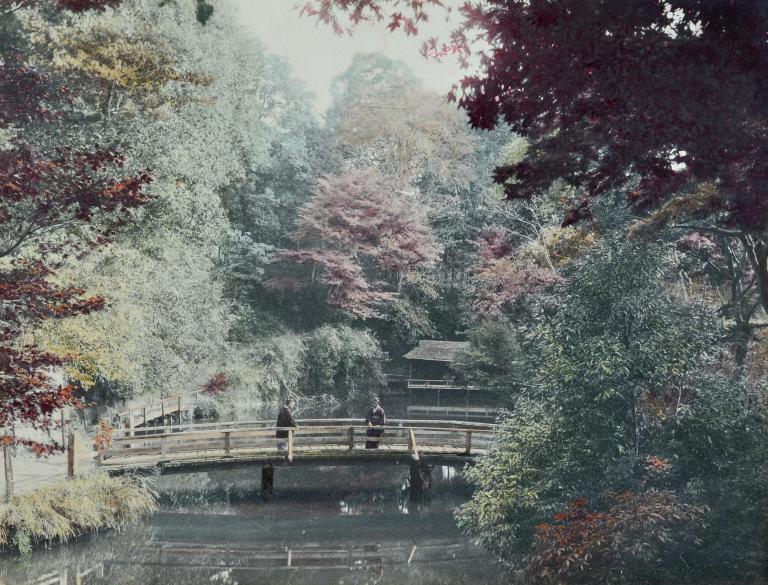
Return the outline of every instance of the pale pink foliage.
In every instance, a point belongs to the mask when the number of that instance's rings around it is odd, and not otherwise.
[[[716,242],[705,235],[697,231],[686,234],[677,241],[678,247],[682,250],[699,252],[714,255],[720,257],[721,255],[720,251]]]
[[[303,249],[281,251],[275,260],[312,266],[312,280],[329,288],[328,300],[330,304],[359,317],[375,316],[374,305],[394,298],[395,292],[383,290],[387,283],[371,281],[371,273],[391,275],[397,286],[403,275],[436,262],[439,256],[423,207],[416,201],[396,191],[388,180],[375,169],[349,171],[319,179],[314,197],[301,209],[299,225],[293,239]],[[284,286],[290,283],[284,279],[272,279],[271,286]]]
[[[552,269],[539,266],[530,258],[521,253],[501,228],[492,227],[485,230],[474,243],[477,249],[478,264],[473,274],[474,296],[475,310],[480,314],[489,314],[498,313],[519,299],[561,282],[561,278]]]
[[[367,318],[376,316],[375,305],[393,298],[393,293],[375,291],[364,277],[362,269],[349,254],[334,251],[312,250],[283,250],[277,255],[276,260],[312,266],[316,274],[315,283],[329,287],[328,303],[359,318]],[[276,288],[287,288],[303,286],[305,282],[295,278],[276,278],[269,281],[269,285]]]

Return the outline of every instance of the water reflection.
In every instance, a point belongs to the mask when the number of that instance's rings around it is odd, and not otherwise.
[[[267,504],[259,498],[257,470],[160,478],[158,488],[162,494],[160,511],[148,520],[121,533],[95,535],[64,547],[35,553],[25,561],[4,560],[0,564],[0,584],[81,585],[137,583],[170,585],[214,583],[220,585],[271,584],[419,584],[478,585],[508,582],[503,573],[472,540],[458,533],[452,518],[452,509],[468,495],[453,469],[435,468],[433,498],[430,504],[415,504],[407,497],[407,470],[385,466],[377,468],[276,469],[275,499]]]

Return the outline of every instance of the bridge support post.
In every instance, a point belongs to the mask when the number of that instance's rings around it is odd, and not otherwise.
[[[294,429],[288,429],[288,453],[287,458],[289,462],[293,462],[293,449],[294,433]]]
[[[12,447],[7,445],[3,447],[5,479],[5,502],[9,503],[14,494],[14,485],[12,459]]]
[[[270,463],[262,467],[261,489],[262,497],[265,501],[271,500],[273,496],[274,468]]]
[[[125,437],[134,437],[133,424],[133,418],[131,412],[129,411],[126,423],[125,432]],[[129,443],[122,446],[127,449],[131,448],[131,444]]]
[[[409,491],[409,499],[413,502],[423,502],[430,499],[432,490],[432,466],[421,461],[411,461],[410,466]]]

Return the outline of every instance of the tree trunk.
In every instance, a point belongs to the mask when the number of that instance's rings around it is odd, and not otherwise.
[[[733,376],[735,380],[742,380],[746,374],[746,366],[748,351],[748,347],[750,336],[749,334],[742,331],[738,331],[735,336],[734,345],[735,343],[734,356],[734,374]]]
[[[757,244],[755,253],[757,261],[756,271],[757,279],[760,295],[761,304],[766,313],[768,313],[768,248],[765,243],[766,242],[761,241]]]
[[[761,306],[768,314],[768,244],[762,235],[758,235],[742,234],[739,239],[747,252],[750,261],[755,272]]]

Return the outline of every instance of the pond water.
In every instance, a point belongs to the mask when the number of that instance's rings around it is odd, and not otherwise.
[[[0,583],[48,585],[131,584],[193,585],[370,584],[476,585],[509,583],[509,575],[471,539],[461,534],[453,521],[452,510],[470,495],[453,467],[434,468],[432,497],[428,503],[411,503],[407,490],[408,466],[383,465],[366,467],[305,468],[275,467],[274,499],[266,503],[260,496],[260,468],[159,478],[160,511],[144,521],[119,533],[109,532],[83,538],[71,544],[37,552],[24,560],[4,559],[0,562]]]

